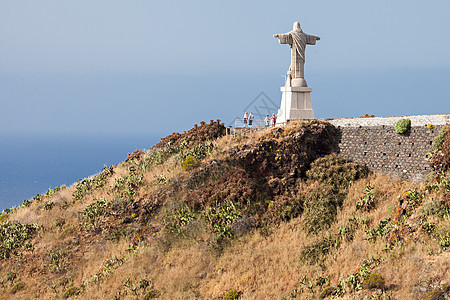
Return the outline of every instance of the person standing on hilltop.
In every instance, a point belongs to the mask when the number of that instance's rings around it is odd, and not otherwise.
[[[270,119],[269,114],[267,114],[264,120],[265,122],[265,127],[268,128],[270,124]]]
[[[275,127],[276,122],[276,118],[275,114],[272,114],[272,126]]]
[[[248,117],[249,125],[251,127],[253,122],[254,116],[252,112],[251,111]]]
[[[243,118],[243,123],[245,128],[247,125],[248,114],[246,111]]]

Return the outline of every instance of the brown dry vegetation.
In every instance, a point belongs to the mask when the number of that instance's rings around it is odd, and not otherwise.
[[[450,173],[444,173],[419,185],[374,174],[335,155],[335,129],[325,122],[293,123],[284,128],[275,128],[237,137],[224,136],[224,127],[219,121],[200,124],[184,134],[172,134],[148,151],[134,151],[125,161],[83,181],[41,195],[1,216],[2,236],[0,267],[0,297],[13,299],[222,299],[226,295],[238,295],[239,299],[317,299],[326,297],[344,299],[440,299],[448,296],[450,280],[450,222],[448,201],[450,190]],[[11,224],[33,224],[40,226],[24,234],[20,244],[13,243],[18,237]],[[188,167],[184,163],[188,158],[196,163]],[[449,149],[447,141],[442,149]]]

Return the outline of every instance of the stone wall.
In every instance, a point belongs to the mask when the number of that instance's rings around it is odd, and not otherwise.
[[[416,181],[422,180],[431,170],[427,160],[427,152],[431,151],[433,142],[443,125],[450,124],[450,115],[426,115],[422,116],[383,117],[371,118],[333,119],[326,120],[340,129],[339,144],[339,153],[351,161],[355,161],[363,165],[367,166],[370,170],[405,179]],[[406,134],[397,134],[395,131],[395,123],[402,118],[407,118],[411,119],[412,129]],[[427,124],[431,124],[435,127],[431,130],[426,127]]]

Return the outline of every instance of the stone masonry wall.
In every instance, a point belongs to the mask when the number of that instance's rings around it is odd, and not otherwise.
[[[422,180],[431,170],[427,158],[427,152],[431,151],[433,142],[443,125],[450,124],[450,115],[428,115],[424,116],[411,116],[343,119],[334,119],[326,120],[340,129],[341,136],[339,138],[339,151],[341,155],[352,161],[355,161],[366,166],[372,171],[379,172],[395,177],[416,181]],[[402,118],[407,118],[411,119],[412,129],[406,134],[397,134],[395,131],[395,123]],[[430,124],[434,126],[433,130],[429,130],[425,125]]]

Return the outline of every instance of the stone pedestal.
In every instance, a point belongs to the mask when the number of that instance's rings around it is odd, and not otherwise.
[[[298,87],[286,86],[280,88],[282,95],[282,99],[280,107],[278,111],[277,118],[277,124],[284,123],[291,120],[307,120],[314,119],[314,111],[311,104],[311,95],[312,87]]]

